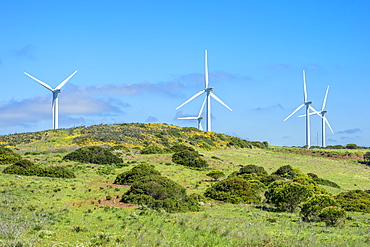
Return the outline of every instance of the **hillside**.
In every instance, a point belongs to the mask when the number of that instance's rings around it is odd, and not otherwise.
[[[131,186],[112,184],[117,175],[129,170],[142,162],[150,164],[164,176],[171,179],[184,187],[188,196],[195,193],[201,194],[217,182],[206,175],[209,171],[216,170],[222,171],[226,177],[244,166],[252,164],[263,167],[269,175],[280,167],[288,165],[299,169],[305,173],[313,173],[324,179],[330,180],[338,184],[341,188],[321,186],[334,195],[347,190],[369,190],[370,169],[366,165],[358,163],[358,158],[365,152],[361,150],[350,150],[354,155],[335,156],[334,153],[346,153],[347,151],[326,150],[324,156],[320,150],[315,150],[316,155],[298,152],[302,149],[266,148],[268,143],[252,142],[221,134],[199,131],[194,128],[183,128],[162,124],[120,124],[118,125],[102,125],[0,136],[0,142],[20,154],[25,158],[43,167],[50,166],[60,166],[68,168],[75,173],[76,178],[68,179],[17,175],[0,173],[0,196],[3,204],[0,213],[0,245],[37,246],[290,246],[364,246],[369,243],[368,230],[369,213],[350,212],[343,227],[327,227],[321,222],[302,222],[299,213],[276,212],[269,204],[233,204],[210,200],[205,203],[204,211],[198,212],[172,214],[137,205],[120,202],[122,195],[128,191]],[[167,152],[156,154],[141,154],[142,150],[149,146],[155,146],[164,150],[174,144],[182,144],[195,147],[210,166],[205,169],[194,169],[173,163],[171,158],[173,153]],[[108,147],[124,160],[122,164],[102,165],[62,160],[64,156],[80,147],[94,145]],[[1,172],[9,165],[0,165]]]

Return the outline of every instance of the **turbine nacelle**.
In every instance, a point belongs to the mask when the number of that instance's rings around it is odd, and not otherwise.
[[[313,103],[313,101],[308,101],[303,104],[308,105],[314,104]]]
[[[54,91],[52,92],[57,94],[62,92],[62,90],[60,89],[59,89],[52,90]]]
[[[214,88],[212,87],[208,87],[210,88],[206,88],[205,91],[206,92],[210,92],[214,91]]]

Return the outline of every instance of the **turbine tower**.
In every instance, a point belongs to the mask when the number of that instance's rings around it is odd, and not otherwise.
[[[46,88],[51,91],[53,95],[52,104],[52,115],[53,125],[53,129],[58,129],[58,94],[62,92],[61,88],[65,85],[67,81],[71,79],[72,76],[76,73],[77,73],[77,69],[76,71],[63,81],[54,89],[49,86],[49,85],[34,77],[25,72],[23,73],[25,74],[39,83]]]
[[[206,110],[206,120],[207,124],[206,127],[206,131],[211,131],[211,103],[210,98],[212,97],[213,98],[231,111],[233,110],[228,106],[212,92],[214,88],[208,86],[209,82],[208,77],[208,61],[207,50],[205,50],[205,89],[199,92],[192,96],[192,97],[176,108],[177,109],[181,108],[183,106],[194,99],[200,96],[201,94],[206,93],[206,98],[205,100],[207,105]]]
[[[326,92],[322,106],[321,111],[315,111],[310,113],[309,115],[317,114],[318,115],[322,118],[322,147],[326,147],[326,125],[328,126],[332,133],[333,135],[334,133],[325,115],[328,111],[326,110],[325,109],[327,98],[328,93],[329,89],[329,87],[328,85]],[[303,115],[299,116],[301,117],[305,116]]]
[[[198,120],[198,128],[199,130],[203,130],[203,128],[201,122],[203,118],[203,116],[201,116],[204,108],[204,106],[206,102],[206,98],[205,98],[202,105],[198,115],[197,117],[182,117],[177,119],[185,119]]]
[[[310,105],[314,102],[312,101],[308,101],[307,99],[306,80],[305,76],[305,72],[303,69],[303,73],[304,91],[304,102],[299,106],[286,118],[283,120],[285,121],[288,119],[304,106],[306,106],[306,115],[305,113],[306,119],[306,144],[307,148],[310,148],[310,117],[309,119],[310,113],[309,111],[310,109],[315,112],[317,111]]]

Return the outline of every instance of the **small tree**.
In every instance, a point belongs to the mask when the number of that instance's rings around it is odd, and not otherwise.
[[[327,207],[332,206],[339,206],[339,205],[332,196],[324,194],[319,194],[321,195],[315,195],[310,198],[305,202],[303,203],[301,207],[301,211],[302,217],[304,221],[313,222],[320,221],[320,217],[319,216],[321,212],[321,210]]]
[[[265,194],[268,203],[271,203],[281,210],[290,212],[294,212],[300,203],[304,201],[314,193],[306,186],[296,182],[288,181],[275,181],[269,185],[268,189]]]
[[[214,170],[206,174],[207,176],[211,177],[215,180],[219,180],[218,179],[225,176],[225,175],[222,171],[216,170]]]
[[[326,226],[337,226],[342,224],[343,223],[346,216],[346,212],[341,208],[336,206],[330,206],[325,208],[324,208],[319,215],[320,219],[326,223]]]

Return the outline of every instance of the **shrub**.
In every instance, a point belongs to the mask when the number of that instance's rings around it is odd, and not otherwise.
[[[346,212],[342,208],[335,206],[330,206],[321,210],[321,212],[319,215],[320,219],[326,223],[326,226],[337,226],[343,223],[346,216]]]
[[[174,145],[169,149],[173,152],[189,151],[194,151],[196,150],[192,147],[181,144],[176,144],[178,145]]]
[[[366,152],[364,155],[364,158],[363,156],[365,163],[366,161],[367,165],[370,165],[370,152]]]
[[[18,154],[13,152],[12,150],[3,146],[0,146],[0,164],[9,164],[14,163],[22,159],[21,155]]]
[[[265,195],[267,202],[272,204],[281,210],[290,212],[294,212],[300,203],[304,201],[314,193],[306,186],[296,182],[290,181],[275,181],[268,186],[268,190],[265,193]]]
[[[308,178],[308,176],[304,173],[298,169],[293,167],[289,165],[285,165],[287,166],[283,166],[279,168],[277,168],[279,169],[271,174],[272,175],[277,175],[283,178],[289,179],[293,179],[299,177],[303,177]]]
[[[146,163],[141,163],[130,170],[118,175],[115,180],[114,184],[126,185],[130,185],[137,180],[141,179],[143,177],[150,175],[161,175],[160,172],[150,165]]]
[[[255,173],[262,176],[268,175],[268,174],[263,167],[254,165],[246,165],[239,169],[239,173],[238,171],[237,175],[248,174],[250,174]]]
[[[172,160],[174,163],[190,167],[199,168],[203,168],[208,167],[208,163],[200,157],[200,154],[196,151],[191,151],[185,150],[183,151],[177,152],[173,154],[172,159]]]
[[[202,208],[196,199],[192,197],[187,196],[185,188],[173,181],[165,177],[158,175],[150,175],[141,178],[133,183],[131,187],[122,197],[122,202],[139,204],[140,205],[146,205],[151,208],[159,210],[162,209],[168,212],[177,212],[198,211],[202,210]]]
[[[261,203],[261,197],[255,192],[252,184],[248,181],[238,177],[233,177],[217,182],[211,187],[206,190],[205,195],[206,196],[216,200],[233,203]]]
[[[117,156],[112,153],[109,149],[98,146],[91,146],[89,147],[83,147],[76,150],[72,152],[65,156],[64,156],[63,160],[68,160],[87,163],[102,164],[110,164],[123,163],[123,160]]]
[[[76,177],[74,173],[68,169],[64,167],[60,166],[50,166],[43,168],[42,175],[43,177],[47,177],[64,178],[74,178]]]
[[[3,173],[20,175],[29,176],[50,177],[63,178],[75,178],[75,174],[71,171],[66,168],[59,166],[51,166],[43,168],[32,163],[31,161],[27,160],[22,160],[10,166],[3,170]]]
[[[301,205],[301,210],[302,218],[304,221],[313,222],[319,221],[321,220],[319,216],[322,210],[323,209],[330,206],[339,206],[339,205],[332,196],[324,194],[320,194],[318,195],[314,195]]]
[[[370,194],[366,193],[365,191],[359,190],[350,190],[352,191],[342,192],[335,196],[336,201],[347,211],[351,211],[360,212],[370,213]]]
[[[206,175],[213,178],[213,179],[218,180],[220,178],[225,176],[225,175],[222,171],[216,170],[212,170],[214,171],[211,171],[208,173]]]

